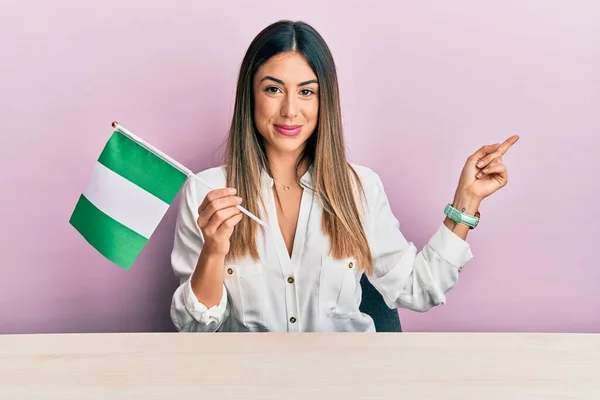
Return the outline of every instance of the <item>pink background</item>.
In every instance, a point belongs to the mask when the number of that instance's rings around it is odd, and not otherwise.
[[[4,0],[0,17],[0,120],[0,187],[3,195],[0,210],[0,333],[173,330],[168,313],[175,282],[169,262],[176,206],[172,207],[133,268],[127,272],[102,259],[67,222],[115,120],[195,171],[216,165],[215,151],[224,139],[232,108],[236,74],[247,44],[262,27],[281,18],[303,19],[314,25],[329,42],[339,69],[348,150],[352,160],[371,167],[381,175],[405,235],[420,248],[443,220],[443,208],[452,197],[465,158],[483,144],[498,142],[517,132],[522,140],[505,156],[511,183],[482,204],[482,224],[468,236],[475,256],[445,305],[424,314],[400,311],[406,331],[513,331],[600,332],[600,302],[597,295],[600,278],[600,211],[596,203],[600,190],[598,151],[600,144],[600,7],[598,1],[451,1],[428,5],[415,1],[360,1],[183,1],[159,2],[108,0],[100,2]]]

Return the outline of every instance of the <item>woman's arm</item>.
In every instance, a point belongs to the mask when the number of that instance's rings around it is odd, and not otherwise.
[[[226,288],[223,283],[223,273],[225,256],[229,249],[229,237],[234,226],[241,218],[241,213],[230,204],[239,204],[239,200],[227,189],[212,191],[205,195],[199,207],[199,191],[195,186],[195,180],[191,179],[187,184],[182,194],[176,225],[173,250],[171,256],[171,262],[175,273],[180,279],[180,285],[173,295],[171,309],[171,318],[178,331],[216,331],[229,314],[229,307]]]
[[[399,222],[392,211],[382,183],[378,175],[369,170],[366,180],[371,182],[369,192],[370,202],[368,223],[369,241],[375,265],[374,274],[366,276],[373,285],[382,295],[389,308],[405,308],[421,312],[427,311],[435,306],[446,302],[445,294],[457,283],[459,273],[473,257],[469,244],[456,233],[452,232],[453,224],[449,227],[442,223],[420,252],[414,244],[406,239],[401,231]],[[466,232],[461,233],[466,237]],[[458,195],[457,200],[461,201]]]
[[[459,274],[465,266],[473,257],[469,244],[465,241],[470,227],[463,224],[456,224],[447,217],[420,252],[412,243],[407,241],[400,230],[399,223],[392,212],[380,178],[372,171],[375,176],[370,179],[375,184],[371,194],[373,201],[370,210],[370,242],[375,264],[375,273],[369,279],[382,295],[390,308],[404,307],[417,311],[426,311],[435,306],[446,302],[445,294],[457,284]],[[478,209],[482,200],[506,185],[508,177],[506,167],[502,162],[502,157],[511,146],[519,140],[519,136],[512,136],[501,144],[483,146],[468,158],[463,168],[453,202],[454,207],[470,215],[474,215]]]

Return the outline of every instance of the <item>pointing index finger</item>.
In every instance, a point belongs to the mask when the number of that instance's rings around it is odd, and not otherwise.
[[[503,142],[498,149],[498,152],[502,155],[506,153],[510,147],[516,143],[520,138],[518,135],[513,135]]]

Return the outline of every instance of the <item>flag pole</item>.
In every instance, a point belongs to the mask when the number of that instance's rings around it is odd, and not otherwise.
[[[167,162],[173,165],[190,178],[197,180],[210,190],[214,190],[214,189],[190,170],[164,153],[145,141],[126,129],[116,121],[113,121],[111,126],[116,129],[131,139],[155,154]],[[241,206],[237,204],[236,208],[249,217],[267,229],[269,228],[268,224],[257,217]]]

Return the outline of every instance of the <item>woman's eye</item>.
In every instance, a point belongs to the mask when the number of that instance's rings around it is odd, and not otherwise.
[[[269,93],[275,94],[279,92],[280,92],[279,88],[275,87],[267,87],[266,90]]]
[[[308,89],[303,89],[301,92],[302,95],[304,96],[308,96],[314,93],[312,90]]]

